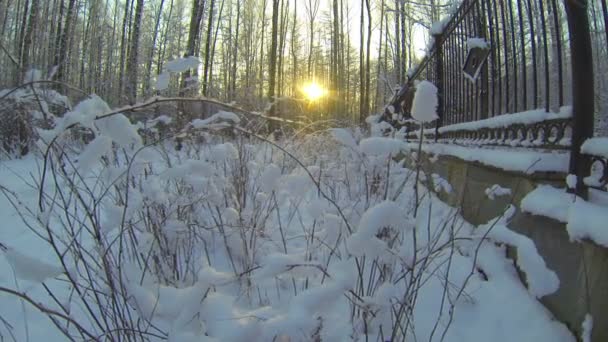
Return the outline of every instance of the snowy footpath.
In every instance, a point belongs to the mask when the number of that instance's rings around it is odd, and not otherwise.
[[[1,160],[0,233],[0,337],[8,341],[122,340],[225,341],[576,341],[572,334],[537,301],[558,289],[560,280],[549,270],[529,239],[506,228],[513,208],[485,225],[474,228],[427,190],[429,179],[439,183],[437,177],[409,169],[392,158],[404,146],[384,138],[363,138],[345,128],[280,143],[290,155],[259,139],[241,137],[231,141],[205,136],[206,144],[188,144],[178,153],[169,144],[122,151],[107,149],[111,136],[99,148],[101,134],[78,154],[52,155],[40,193],[42,157],[31,155],[21,160]],[[505,257],[506,245],[518,247],[519,263],[529,282],[529,289],[522,284],[513,262]]]

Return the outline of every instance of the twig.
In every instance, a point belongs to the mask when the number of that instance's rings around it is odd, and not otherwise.
[[[89,332],[76,321],[68,316],[63,314],[59,312],[48,308],[41,304],[36,302],[26,294],[12,289],[0,286],[0,292],[4,292],[11,295],[18,297],[27,302],[33,306],[41,312],[50,316],[56,316],[66,321],[75,325],[79,331],[93,340],[95,340],[95,336]]]

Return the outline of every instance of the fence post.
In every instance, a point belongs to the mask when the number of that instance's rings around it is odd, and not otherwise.
[[[436,122],[435,133],[435,142],[437,142],[439,135],[439,128],[442,126],[444,118],[444,91],[443,54],[443,34],[434,34],[436,54],[435,55],[435,67],[436,77],[437,97],[438,103],[437,112],[438,118]]]
[[[489,70],[487,57],[483,64],[480,75],[481,82],[479,86],[478,95],[480,99],[479,110],[479,115],[476,119],[478,120],[483,119],[487,119],[489,116]],[[488,41],[487,26],[487,20],[485,6],[482,2],[480,9],[480,5],[477,1],[476,6],[478,6],[480,15],[476,18],[477,22],[476,29],[477,30],[476,35],[482,38],[486,41]],[[492,50],[495,47],[491,46]]]
[[[580,149],[585,140],[593,136],[594,126],[594,80],[592,50],[588,16],[588,0],[564,0],[567,15],[569,31],[572,68],[572,94],[573,122],[569,173],[577,176],[577,183],[574,192],[585,199],[588,194],[588,190],[583,181],[585,177],[590,176],[591,158],[581,153]]]

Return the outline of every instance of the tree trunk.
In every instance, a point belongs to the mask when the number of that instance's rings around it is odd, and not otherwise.
[[[39,0],[32,0],[29,18],[23,42],[20,61],[22,68],[21,73],[20,82],[24,81],[25,74],[30,68],[30,49],[32,45],[33,33],[36,28],[38,19],[39,4]]]
[[[260,57],[259,64],[259,98],[263,98],[263,94],[264,86],[263,88],[264,78],[264,40],[265,36],[264,31],[266,18],[265,13],[266,12],[267,0],[263,0],[262,5],[263,3],[262,9],[261,32]]]
[[[296,45],[297,29],[297,0],[294,0],[294,9],[291,36],[291,44],[292,66],[292,80],[291,78],[292,86],[292,92],[291,96],[295,97],[297,92],[297,88],[298,80],[297,82],[298,66],[297,49]]]
[[[367,42],[366,51],[366,64],[365,69],[366,69],[365,73],[366,77],[365,82],[365,114],[369,116],[370,104],[370,96],[371,74],[370,58],[371,52],[371,44],[372,24],[371,7],[370,0],[366,0],[366,7],[368,18]]]
[[[196,49],[197,44],[198,40],[204,5],[204,0],[193,0],[193,3],[191,13],[191,18],[189,27],[188,38],[186,45],[186,51],[183,57],[194,56],[198,56]],[[187,81],[191,76],[191,71],[189,70],[185,72],[184,71],[180,89],[179,94],[183,96],[185,95],[187,85]]]
[[[144,93],[147,97],[151,95],[151,78],[152,66],[156,47],[158,38],[158,34],[160,29],[160,21],[165,0],[161,0],[158,11],[156,14],[154,30],[152,37],[151,45],[149,48],[149,53],[147,57],[146,64],[146,70],[144,78]]]
[[[143,12],[144,0],[137,0],[135,11],[135,16],[130,38],[130,43],[129,54],[126,69],[128,79],[126,88],[129,104],[135,104],[137,97],[138,69],[138,55],[139,49],[140,29]]]
[[[167,21],[168,21],[165,25],[162,36],[162,42],[158,52],[157,61],[157,66],[156,73],[159,74],[162,72],[162,68],[168,43],[168,37],[170,29],[169,25],[171,21],[172,16],[174,7],[174,0],[171,0],[169,7],[169,11]]]
[[[272,104],[275,100],[275,93],[276,71],[277,52],[278,46],[278,26],[279,8],[279,4],[280,0],[273,0],[272,23],[271,46],[269,60],[269,76],[268,95],[268,99]],[[275,115],[275,113],[271,111],[271,115]],[[273,105],[272,108],[276,108]]]
[[[403,73],[401,69],[402,68],[401,53],[400,27],[400,4],[399,4],[401,0],[395,0],[394,24],[395,34],[395,39],[394,43],[395,49],[394,60],[394,64],[396,76],[397,83],[402,84],[402,75]]]
[[[365,0],[361,0],[360,15],[360,44],[359,63],[360,77],[359,79],[360,83],[359,87],[360,91],[359,98],[359,121],[360,125],[363,125],[366,116],[365,105],[365,84],[366,80],[365,71],[365,67],[364,60],[365,62],[364,50],[364,12],[364,8]]]
[[[376,78],[377,76],[376,85],[376,89],[375,93],[373,107],[375,111],[379,107],[378,102],[380,98],[381,82],[382,53],[383,33],[384,19],[385,13],[384,9],[385,1],[383,0],[381,2],[380,26],[379,39],[379,43],[377,63]]]
[[[278,71],[277,69],[278,86],[277,88],[279,97],[283,96],[284,84],[284,52],[285,48],[287,31],[288,23],[288,15],[289,0],[287,0],[286,4],[284,0],[281,0],[281,20],[279,28],[279,37],[277,57],[278,59],[277,63]]]
[[[332,47],[332,90],[334,90],[336,94],[337,102],[335,100],[334,113],[340,113],[340,94],[342,90],[342,87],[340,79],[341,70],[339,62],[340,38],[340,16],[338,6],[338,0],[333,0],[333,4],[332,8],[333,12],[333,24]]]
[[[232,63],[231,72],[232,76],[232,80],[230,92],[230,99],[233,100],[236,98],[236,91],[237,69],[237,65],[239,46],[239,37],[240,29],[239,31],[240,25],[241,9],[239,5],[237,5],[236,31],[235,35],[233,51]]]
[[[314,46],[314,23],[319,7],[319,0],[308,0],[307,7],[307,13],[309,21],[309,49],[307,69],[308,77],[309,79],[313,79],[312,61]]]
[[[65,22],[63,26],[63,31],[61,34],[59,41],[59,46],[56,51],[54,65],[57,66],[57,80],[61,82],[68,82],[69,77],[67,65],[68,48],[68,44],[70,39],[71,29],[73,18],[76,0],[69,0],[67,12]],[[60,86],[60,92],[64,93],[68,91]]]
[[[215,28],[215,32],[213,36],[213,40],[211,48],[211,51],[209,71],[208,88],[213,90],[213,69],[215,57],[216,48],[216,44],[218,36],[219,28],[220,27],[219,20],[221,18],[223,11],[225,2],[226,1],[222,0],[220,7],[220,9],[218,15],[218,22]]]
[[[215,0],[211,0],[210,4],[208,20],[207,34],[204,54],[205,54],[204,58],[203,79],[203,95],[206,96],[208,95],[208,85],[210,74],[209,76],[210,60],[211,44],[213,23],[214,17],[213,19],[213,14],[214,10]]]
[[[400,70],[401,74],[400,75],[400,83],[402,84],[406,82],[407,64],[407,54],[406,41],[406,37],[405,30],[406,32],[405,17],[405,0],[400,0],[400,8],[401,18],[400,16],[401,26],[400,28],[401,32],[400,36],[401,42],[400,40],[401,47],[400,49],[401,53],[400,62],[401,60]]]
[[[130,8],[132,4],[132,0],[125,0],[125,8],[123,20],[122,29],[120,48],[120,64],[118,82],[118,93],[119,103],[122,103],[122,97],[124,85],[126,57],[128,55],[127,51],[128,39],[128,31],[131,13]]]

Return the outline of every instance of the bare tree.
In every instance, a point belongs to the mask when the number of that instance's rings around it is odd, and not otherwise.
[[[310,80],[313,76],[312,71],[312,60],[314,49],[314,28],[315,20],[319,10],[319,0],[307,0],[305,3],[308,20],[309,30],[309,37],[308,56],[307,71],[308,77]]]
[[[143,15],[144,0],[138,0],[135,9],[135,16],[132,30],[131,31],[129,52],[126,69],[128,77],[127,88],[127,94],[129,103],[134,104],[137,97],[138,75],[138,67],[139,45],[142,15]]]

